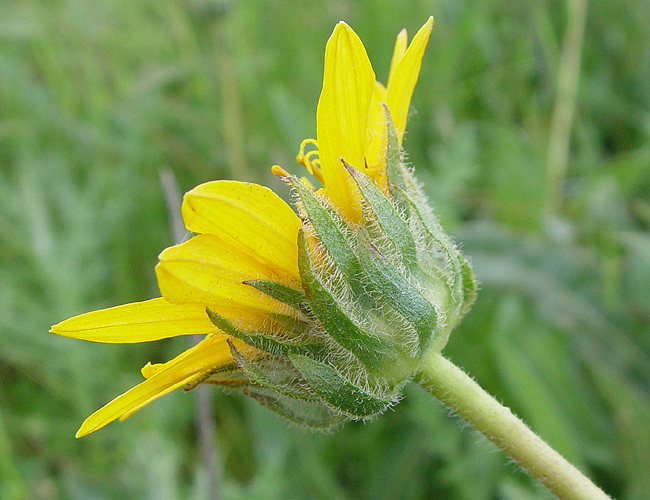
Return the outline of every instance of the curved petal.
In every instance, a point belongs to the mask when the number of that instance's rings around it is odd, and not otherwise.
[[[271,269],[258,261],[247,252],[237,247],[229,245],[213,234],[200,234],[183,243],[167,248],[159,255],[159,263],[156,267],[156,273],[160,290],[163,296],[171,302],[179,304],[198,304],[220,312],[225,309],[249,309],[265,312],[290,313],[291,308],[242,282],[256,279],[282,281]]]
[[[204,307],[192,305],[181,305],[170,303],[162,297],[141,302],[127,304],[87,313],[68,319],[52,327],[50,331],[59,335],[97,342],[114,343],[131,343],[152,341],[181,335],[214,333],[218,330],[210,321],[206,314]]]
[[[387,192],[387,179],[385,173],[385,158],[387,142],[386,127],[386,119],[384,107],[386,100],[386,88],[379,82],[375,82],[375,85],[371,104],[369,109],[367,126],[368,128],[366,152],[366,163],[367,169],[365,172],[373,181],[373,182],[385,192]]]
[[[434,19],[430,17],[417,33],[408,48],[395,67],[387,86],[387,102],[401,145],[411,98],[420,70],[421,62],[429,37]]]
[[[358,220],[360,213],[359,202],[355,199],[353,183],[349,175],[340,162],[341,158],[359,170],[363,170],[367,118],[375,81],[375,76],[363,44],[357,35],[348,25],[341,21],[336,26],[326,45],[323,85],[317,108],[317,137],[321,170],[327,191],[334,204],[342,209],[347,216],[353,220]]]
[[[300,219],[286,203],[270,189],[259,185],[234,181],[214,181],[199,185],[183,196],[182,215],[187,229],[196,233],[208,233],[217,235],[229,244],[247,250],[248,253],[280,274],[285,274],[299,281],[299,273],[297,265],[297,241]]]
[[[197,378],[217,368],[226,366],[234,362],[225,335],[215,335],[207,338],[195,346],[184,352],[158,370],[149,378],[113,400],[88,417],[83,423],[75,436],[81,437],[97,430],[114,420],[126,414],[130,414],[154,400],[170,392],[191,382]],[[251,348],[234,339],[233,342],[240,348],[246,350]]]
[[[407,35],[407,29],[402,29],[397,37],[391,62],[387,84],[390,82],[393,77],[397,65],[403,56],[407,48],[407,44],[408,40]]]

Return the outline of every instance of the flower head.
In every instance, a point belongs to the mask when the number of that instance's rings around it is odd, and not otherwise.
[[[405,30],[397,38],[387,86],[378,84],[362,42],[349,26],[340,21],[327,44],[323,85],[317,111],[317,140],[307,139],[301,146],[298,159],[324,186],[318,190],[276,166],[273,171],[285,179],[296,195],[297,214],[271,190],[258,185],[232,181],[215,181],[200,185],[185,195],[181,212],[186,226],[196,236],[161,253],[156,271],[162,298],[84,314],[53,326],[52,331],[61,335],[101,342],[140,342],[187,334],[205,334],[204,340],[167,363],[145,366],[141,371],[146,380],[109,403],[85,420],[77,436],[93,432],[116,418],[126,418],[154,399],[179,387],[191,388],[203,382],[237,388],[283,416],[309,426],[327,428],[345,420],[367,418],[381,412],[399,399],[402,386],[414,375],[426,353],[443,348],[450,332],[474,300],[475,286],[472,269],[437,222],[409,168],[403,164],[401,145],[410,101],[433,20],[429,19],[408,46]]]

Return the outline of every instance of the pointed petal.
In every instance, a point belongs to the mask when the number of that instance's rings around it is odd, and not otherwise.
[[[397,64],[389,80],[387,88],[387,104],[391,114],[401,144],[405,128],[411,98],[419,73],[421,65],[421,61],[429,38],[434,18],[430,17],[415,36],[408,48]]]
[[[188,230],[198,233],[208,233],[216,235],[229,244],[237,246],[279,273],[293,277],[298,281],[297,256],[297,239],[300,220],[289,206],[271,190],[259,185],[233,181],[214,181],[199,185],[185,195],[182,207],[182,215]]]
[[[339,21],[326,45],[323,85],[317,109],[317,137],[321,170],[327,191],[334,204],[342,208],[347,216],[355,220],[360,216],[359,204],[353,196],[354,184],[338,159],[342,158],[357,168],[363,169],[367,118],[375,81],[375,76],[363,44],[355,32],[344,22]]]
[[[63,336],[98,342],[113,343],[124,343],[147,342],[180,335],[214,333],[216,329],[207,316],[204,307],[192,305],[181,305],[173,304],[162,298],[157,298],[151,300],[123,305],[84,314],[68,319],[52,327],[51,332]]]
[[[151,377],[110,402],[87,418],[77,432],[76,437],[81,437],[97,430],[114,420],[126,414],[130,414],[154,400],[172,391],[217,368],[222,367],[234,362],[225,335],[216,335],[206,339],[156,370]],[[240,342],[236,347],[244,349],[251,349]]]
[[[225,309],[248,309],[266,312],[284,312],[293,309],[242,282],[259,279],[283,282],[282,278],[242,249],[229,245],[218,237],[211,234],[200,234],[183,243],[167,248],[160,255],[156,271],[159,287],[163,296],[171,302],[181,304],[198,304],[220,312]]]
[[[390,82],[393,77],[397,65],[403,56],[407,48],[407,41],[408,41],[406,29],[402,29],[398,35],[396,41],[390,67],[389,76],[387,82]]]

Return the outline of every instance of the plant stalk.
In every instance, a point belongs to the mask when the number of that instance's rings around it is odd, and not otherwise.
[[[611,498],[595,485],[582,473],[539,437],[506,407],[501,404],[484,390],[469,376],[440,353],[436,351],[422,367],[416,379],[421,386],[479,431],[519,464],[523,469],[536,478],[558,497],[563,500],[611,500]]]
[[[588,0],[567,0],[567,23],[558,71],[557,90],[557,96],[549,134],[547,158],[547,182],[546,209],[547,213],[552,214],[559,211],[562,201],[562,192],[568,166],[571,134],[575,112],[580,74],[580,69],[587,13]]]

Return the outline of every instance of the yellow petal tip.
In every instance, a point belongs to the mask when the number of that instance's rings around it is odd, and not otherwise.
[[[94,429],[92,430],[84,429],[84,424],[82,424],[82,425],[76,433],[75,436],[77,439],[85,436],[89,434],[94,431]]]
[[[354,36],[357,36],[353,29],[344,21],[342,20],[336,24],[332,34],[332,38],[336,35],[338,35],[343,31],[354,34]]]

